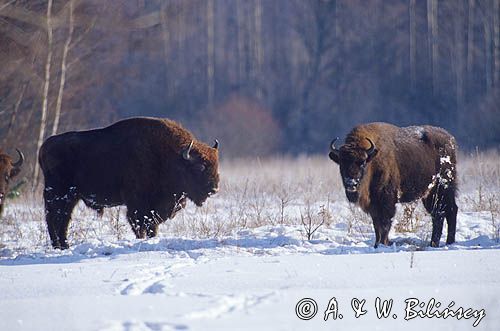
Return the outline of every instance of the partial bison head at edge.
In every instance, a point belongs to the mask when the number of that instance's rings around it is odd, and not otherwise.
[[[19,158],[15,163],[10,156],[4,153],[0,149],[0,217],[3,211],[4,201],[8,193],[8,187],[11,179],[19,174],[24,160],[24,156],[22,152],[17,149],[16,150],[19,156]]]

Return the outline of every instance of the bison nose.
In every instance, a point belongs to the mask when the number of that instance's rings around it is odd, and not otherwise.
[[[209,192],[210,195],[212,195],[218,192],[219,188],[218,190],[218,187],[213,187]]]
[[[357,180],[350,178],[346,179],[346,185],[353,186],[355,186],[357,184]]]
[[[349,178],[345,180],[345,185],[347,190],[350,191],[356,191],[357,186],[360,180]]]

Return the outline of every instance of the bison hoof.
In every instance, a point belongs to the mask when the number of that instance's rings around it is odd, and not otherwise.
[[[430,245],[430,246],[434,248],[438,248],[439,246],[439,242],[436,242],[432,241]]]
[[[392,241],[388,241],[384,243],[380,242],[381,243],[375,243],[374,248],[377,249],[379,245],[383,245],[384,246],[389,247],[393,245],[393,242]]]
[[[53,243],[52,245],[54,249],[64,250],[69,248],[69,245],[66,243],[61,244],[59,243]]]

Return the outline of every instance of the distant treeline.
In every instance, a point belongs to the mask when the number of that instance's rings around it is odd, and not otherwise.
[[[23,148],[32,166],[40,142],[53,133],[106,125],[120,118],[139,115],[168,117],[177,120],[207,141],[217,137],[221,142],[221,152],[225,157],[267,155],[274,153],[325,153],[332,137],[344,135],[354,124],[371,121],[387,121],[402,125],[428,123],[445,127],[456,136],[462,148],[497,148],[500,144],[500,0],[429,0],[425,1],[411,0],[268,0],[130,0],[112,1],[90,0],[0,0],[0,146],[10,152],[15,147]]]

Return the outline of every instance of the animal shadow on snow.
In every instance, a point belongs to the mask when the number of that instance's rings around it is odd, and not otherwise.
[[[492,239],[485,235],[456,243],[450,246],[446,246],[442,243],[440,248],[428,248],[428,242],[416,238],[398,237],[394,238],[391,246],[380,245],[377,249],[373,248],[373,237],[361,242],[365,245],[356,245],[360,243],[347,242],[342,244],[328,240],[301,240],[282,234],[269,234],[261,236],[246,235],[239,238],[211,239],[157,238],[142,240],[125,240],[117,242],[86,242],[72,246],[67,250],[62,251],[50,249],[43,251],[25,252],[18,254],[13,250],[6,248],[0,249],[0,265],[28,265],[52,263],[57,264],[73,263],[88,259],[101,258],[115,259],[122,255],[144,252],[163,252],[174,257],[185,257],[195,259],[206,255],[206,250],[214,250],[225,247],[245,250],[255,255],[280,254],[269,250],[279,248],[289,248],[299,253],[317,253],[327,255],[360,254],[368,254],[384,252],[395,252],[421,250],[475,249],[500,248],[499,244]],[[328,244],[333,247],[324,249]]]
[[[53,263],[58,264],[73,263],[88,259],[101,258],[106,257],[110,259],[114,259],[122,255],[143,252],[162,252],[170,254],[174,257],[182,256],[197,259],[205,254],[204,250],[214,250],[218,248],[227,247],[246,249],[250,251],[255,250],[257,256],[259,251],[260,252],[270,249],[288,246],[301,246],[303,241],[284,235],[270,235],[256,237],[248,236],[239,238],[205,239],[163,238],[158,237],[144,240],[126,240],[115,242],[105,242],[97,241],[80,243],[72,246],[66,250],[61,250],[47,249],[43,251],[39,249],[33,252],[25,251],[19,253],[8,248],[0,249],[0,265],[28,265]]]

